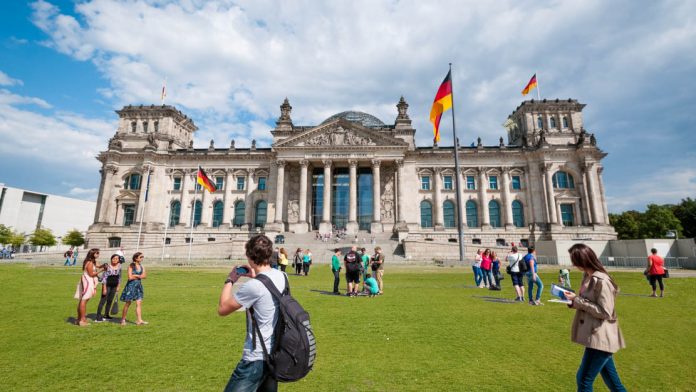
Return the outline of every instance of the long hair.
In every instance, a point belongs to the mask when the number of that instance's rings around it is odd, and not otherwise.
[[[279,253],[283,254],[287,259],[288,255],[288,254],[284,247],[282,247],[279,249]]]
[[[574,244],[568,251],[573,265],[582,269],[585,271],[599,271],[608,275],[613,286],[618,290],[618,286],[611,276],[609,274],[598,258],[593,250],[588,246],[584,244]]]
[[[83,262],[82,270],[83,269],[84,270],[88,262],[94,262],[96,266],[96,259],[95,254],[97,254],[101,251],[97,248],[93,248],[88,251],[88,253]]]

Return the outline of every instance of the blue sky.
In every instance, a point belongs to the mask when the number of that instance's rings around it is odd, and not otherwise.
[[[610,211],[644,208],[647,203],[674,203],[685,197],[696,197],[696,52],[696,3],[687,1],[436,1],[286,1],[282,2],[173,0],[83,1],[78,2],[43,0],[34,2],[4,1],[0,8],[0,182],[19,188],[95,200],[99,182],[98,163],[94,158],[115,131],[117,117],[113,111],[127,104],[157,104],[163,80],[167,79],[168,101],[193,117],[199,127],[195,145],[206,146],[212,138],[219,147],[234,138],[238,146],[247,146],[254,137],[261,147],[270,143],[270,132],[285,96],[291,100],[294,124],[315,124],[344,109],[366,111],[391,124],[397,115],[395,105],[402,94],[408,101],[419,145],[430,145],[431,129],[427,116],[436,89],[452,61],[459,138],[469,142],[480,136],[485,144],[497,144],[505,118],[523,100],[520,91],[531,75],[537,71],[543,98],[576,98],[585,104],[585,127],[596,134],[599,146],[610,155],[604,160],[604,177]],[[443,144],[451,143],[450,128],[443,129]]]

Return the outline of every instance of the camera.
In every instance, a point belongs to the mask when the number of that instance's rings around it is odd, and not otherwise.
[[[248,267],[246,266],[238,266],[235,268],[235,272],[239,275],[244,275],[249,273],[250,271]]]

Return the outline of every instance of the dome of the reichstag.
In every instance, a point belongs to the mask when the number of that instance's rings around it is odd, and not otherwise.
[[[385,125],[381,120],[370,114],[362,112],[354,111],[345,111],[331,116],[325,120],[319,125],[325,124],[340,118],[342,118],[348,121],[353,122],[359,123],[365,127],[384,127]]]

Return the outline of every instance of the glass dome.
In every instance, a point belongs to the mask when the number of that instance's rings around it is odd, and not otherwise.
[[[385,125],[383,122],[374,116],[367,113],[355,111],[346,111],[333,115],[325,120],[319,125],[322,125],[328,123],[337,119],[342,118],[348,121],[360,123],[362,126],[369,127],[384,127]]]

